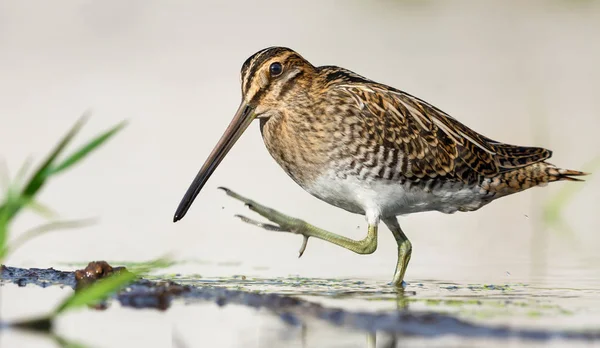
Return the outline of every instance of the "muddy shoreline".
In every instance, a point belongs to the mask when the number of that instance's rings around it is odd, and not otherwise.
[[[112,301],[118,301],[121,306],[133,308],[151,308],[159,310],[167,310],[173,301],[183,301],[187,305],[203,302],[212,302],[220,306],[233,305],[240,305],[269,311],[291,326],[299,326],[310,320],[322,320],[334,325],[367,332],[386,332],[391,334],[427,337],[437,337],[447,335],[452,335],[465,337],[511,338],[540,341],[558,339],[595,341],[600,339],[600,331],[588,332],[539,330],[525,330],[507,327],[496,327],[474,324],[452,316],[431,311],[419,312],[404,310],[379,312],[377,313],[345,310],[326,306],[294,297],[275,293],[260,293],[228,289],[217,286],[204,286],[184,285],[168,280],[161,281],[140,279],[120,291],[104,304],[94,307],[101,310],[108,307]],[[0,285],[13,284],[23,287],[32,285],[42,287],[57,286],[75,289],[82,280],[83,270],[73,272],[56,270],[52,268],[43,269],[35,268],[26,269],[2,265]],[[94,264],[100,275],[105,271]]]

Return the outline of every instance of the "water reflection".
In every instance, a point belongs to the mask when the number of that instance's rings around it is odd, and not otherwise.
[[[84,342],[73,340],[50,331],[29,330],[25,329],[8,328],[0,329],[0,336],[2,341],[7,340],[6,336],[10,335],[12,341],[23,342],[38,341],[38,344],[42,343],[42,347],[51,346],[65,348],[90,348],[91,346]]]

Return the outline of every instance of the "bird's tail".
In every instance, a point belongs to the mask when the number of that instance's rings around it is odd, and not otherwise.
[[[586,181],[579,178],[576,178],[579,176],[583,176],[591,174],[589,173],[579,171],[557,168],[547,163],[545,163],[549,165],[546,170],[550,182],[555,181],[565,180],[572,181]]]
[[[585,181],[577,177],[590,174],[584,172],[559,168],[548,162],[538,162],[527,166],[501,173],[494,177],[489,179],[484,183],[483,188],[501,195],[506,195],[522,191],[535,186],[544,186],[550,182],[566,180],[571,181]]]

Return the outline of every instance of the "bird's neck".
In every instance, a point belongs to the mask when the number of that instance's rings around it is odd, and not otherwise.
[[[323,137],[317,137],[319,131],[312,122],[313,118],[312,114],[308,109],[304,114],[298,111],[280,110],[267,119],[260,119],[260,125],[261,133],[266,147],[271,155],[290,177],[300,185],[304,187],[321,174],[322,170],[326,168],[325,163],[328,158],[328,149],[324,148],[320,142]]]

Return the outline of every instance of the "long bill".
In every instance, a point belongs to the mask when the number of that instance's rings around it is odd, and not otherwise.
[[[173,222],[176,222],[184,217],[196,197],[217,167],[242,134],[247,128],[254,118],[254,109],[243,101],[233,119],[201,168],[182,199],[176,211]]]

